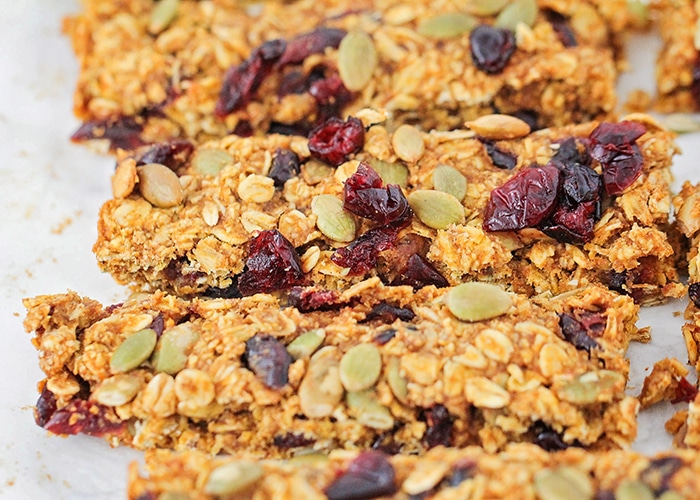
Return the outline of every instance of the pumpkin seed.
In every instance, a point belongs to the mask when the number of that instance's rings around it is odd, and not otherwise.
[[[350,242],[354,240],[356,232],[356,225],[355,220],[351,214],[344,210],[342,201],[333,195],[327,194],[323,194],[314,197],[311,204],[312,213],[317,217],[316,224],[320,232],[332,240],[340,242]]]
[[[387,162],[373,158],[372,158],[367,161],[373,169],[379,174],[384,184],[387,185],[391,184],[398,185],[405,188],[408,184],[409,172],[407,167],[400,163],[395,163]]]
[[[241,492],[254,484],[263,476],[264,470],[259,464],[246,460],[232,461],[219,466],[212,470],[204,487],[206,493],[217,495],[229,495]]]
[[[302,166],[301,173],[304,180],[307,184],[314,185],[333,175],[335,170],[327,164],[314,160],[309,160]]]
[[[110,361],[110,367],[112,372],[126,372],[140,365],[149,358],[155,346],[157,338],[157,334],[154,330],[147,328],[134,333],[125,339],[116,349]]]
[[[157,344],[153,357],[153,366],[156,372],[162,372],[174,375],[184,368],[187,364],[188,352],[199,338],[199,334],[193,330],[189,323],[183,323],[165,331],[161,336]]]
[[[225,151],[217,149],[205,148],[197,151],[192,159],[192,166],[199,174],[216,176],[224,167],[233,163],[234,159],[230,154]]]
[[[346,402],[350,411],[354,414],[357,421],[363,425],[374,429],[387,430],[392,429],[394,425],[394,419],[388,408],[378,402],[376,394],[370,390],[358,392],[348,392],[346,396]]]
[[[311,449],[306,449],[295,453],[295,455],[287,460],[287,463],[297,466],[318,466],[327,464],[329,460],[328,456],[318,451]]]
[[[654,493],[649,486],[638,480],[626,480],[621,483],[615,491],[614,496],[615,500],[654,500],[655,496]]]
[[[445,302],[452,315],[463,321],[472,322],[485,320],[497,317],[506,313],[513,303],[510,294],[497,285],[478,282],[468,282],[455,287],[445,295]]]
[[[378,348],[373,344],[367,343],[363,343],[352,347],[341,358],[339,367],[340,371],[340,380],[347,391],[352,392],[362,391],[371,387],[375,384],[378,379],[381,372],[382,364],[381,355]]]
[[[537,498],[541,500],[566,500],[574,498],[578,500],[593,500],[594,490],[590,477],[586,473],[568,466],[563,466],[556,469],[547,469],[537,472],[534,477],[534,485]]]
[[[421,222],[430,227],[436,229],[446,229],[449,225],[462,223],[464,220],[464,209],[460,201],[452,195],[445,192],[433,190],[416,190],[410,194],[407,198],[409,204]]]
[[[446,39],[456,37],[462,35],[471,31],[478,23],[477,19],[471,15],[460,13],[450,13],[436,16],[425,20],[420,23],[417,28],[417,32],[425,37],[437,39]]]
[[[455,197],[458,201],[462,201],[466,195],[467,189],[467,179],[460,171],[455,168],[448,165],[441,164],[436,167],[433,172],[433,184],[435,189],[449,194]]]
[[[480,16],[491,16],[501,11],[510,0],[469,0],[466,9],[472,14]]]
[[[497,140],[512,139],[523,137],[529,134],[531,130],[529,125],[524,121],[514,116],[499,114],[484,115],[472,121],[466,123],[466,126],[485,139]]]
[[[134,375],[126,374],[119,374],[102,381],[93,392],[92,396],[97,402],[106,406],[114,407],[124,405],[134,398],[143,384],[142,379]]]
[[[658,500],[684,500],[684,498],[681,494],[671,490],[669,490],[661,494],[658,498]]]
[[[616,385],[620,385],[624,388],[625,378],[621,373],[608,370],[599,370],[597,371],[587,372],[568,382],[558,390],[558,394],[561,400],[580,405],[592,404],[598,401],[599,397],[605,393],[614,389]]]
[[[170,24],[176,17],[179,5],[179,0],[160,0],[153,8],[150,15],[148,30],[151,34],[156,35],[160,33],[170,25]]]
[[[393,357],[388,360],[386,367],[386,378],[390,389],[399,402],[406,404],[408,392],[407,380],[400,375],[400,359],[396,357]]]
[[[647,0],[627,0],[627,10],[635,27],[644,27],[648,25],[650,20],[649,5]],[[695,43],[696,50],[698,49],[700,40],[698,38],[698,33],[696,30]]]
[[[369,83],[378,64],[378,55],[373,40],[367,33],[360,31],[354,31],[347,34],[342,40],[338,48],[338,68],[340,77],[345,87],[352,91],[360,91]]]
[[[397,156],[404,161],[411,163],[415,163],[424,155],[425,147],[423,137],[418,129],[408,124],[404,124],[397,128],[392,137],[392,146]]]
[[[142,196],[153,205],[159,208],[170,208],[181,204],[184,199],[184,193],[177,174],[167,167],[167,166],[155,163],[151,163],[142,166],[137,169],[139,180],[139,189]]]
[[[313,329],[301,335],[291,342],[286,348],[289,353],[294,359],[298,359],[310,357],[322,344],[326,335],[324,329]]]
[[[683,113],[675,113],[667,116],[664,120],[666,127],[679,134],[695,132],[700,131],[700,122],[694,118],[691,114]]]
[[[337,347],[327,346],[316,352],[310,361],[305,375],[300,385],[298,393],[302,412],[309,418],[321,418],[331,415],[335,408],[342,399],[344,391],[339,374],[339,362],[334,358]]]
[[[536,0],[515,0],[504,8],[497,17],[494,23],[496,27],[507,29],[515,31],[518,24],[523,23],[531,27],[534,25],[538,12],[538,8]]]

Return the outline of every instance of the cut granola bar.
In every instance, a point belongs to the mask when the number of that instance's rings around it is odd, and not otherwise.
[[[573,445],[598,449],[625,448],[635,439],[638,401],[624,394],[628,364],[623,354],[636,331],[637,307],[630,298],[593,286],[536,303],[492,285],[473,283],[445,289],[426,287],[416,292],[409,286],[386,287],[375,277],[329,298],[326,291],[308,289],[278,298],[263,293],[240,299],[185,300],[161,293],[138,294],[123,303],[105,308],[74,293],[25,299],[27,331],[34,331],[41,367],[46,374],[37,406],[37,423],[57,435],[83,433],[139,448],[198,449],[212,454],[244,452],[265,457],[287,456],[297,449],[371,448],[415,453],[438,445],[468,446],[476,443],[493,452],[512,442],[536,442],[549,449]]]
[[[346,116],[365,106],[387,107],[397,123],[419,123],[426,129],[460,127],[464,121],[491,112],[522,113],[539,126],[561,125],[608,117],[614,112],[616,71],[614,58],[629,19],[625,0],[545,0],[485,5],[460,1],[340,0],[301,0],[286,3],[262,2],[254,12],[234,0],[201,3],[193,0],[170,2],[176,8],[154,26],[153,15],[161,5],[150,0],[113,1],[89,0],[82,13],[65,21],[65,31],[70,35],[81,69],[75,94],[75,114],[86,123],[73,137],[77,140],[107,139],[113,148],[132,149],[140,144],[183,137],[201,141],[234,133],[242,135],[281,131],[305,135],[314,124],[329,116]],[[346,32],[352,35],[338,48]]]

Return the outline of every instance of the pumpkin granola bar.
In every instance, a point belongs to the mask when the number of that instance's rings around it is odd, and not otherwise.
[[[386,287],[375,277],[330,298],[326,290],[304,289],[280,297],[262,293],[240,299],[196,299],[189,301],[162,293],[137,294],[123,303],[107,307],[73,293],[25,299],[28,314],[24,326],[35,333],[34,341],[45,376],[37,406],[37,423],[55,434],[88,434],[104,437],[113,445],[124,444],[138,448],[198,449],[213,454],[243,453],[268,458],[288,456],[299,449],[374,448],[415,453],[440,444],[461,447],[478,444],[491,451],[501,450],[508,442],[537,442],[546,447],[581,446],[596,449],[626,448],[636,436],[637,399],[624,395],[629,362],[623,357],[628,344],[636,335],[637,307],[631,299],[595,286],[537,302],[504,291],[499,286],[473,282],[450,288]]]
[[[671,135],[645,115],[634,115],[619,123],[590,123],[531,132],[526,122],[507,115],[488,115],[468,123],[472,130],[422,133],[407,124],[392,133],[382,125],[371,125],[383,119],[380,113],[363,109],[360,118],[329,119],[310,139],[273,135],[262,138],[228,137],[196,147],[180,142],[155,145],[120,160],[113,180],[115,197],[100,210],[98,239],[93,248],[100,266],[120,283],[143,289],[162,289],[185,295],[237,296],[307,284],[340,289],[370,276],[380,276],[386,283],[452,285],[471,280],[499,282],[523,294],[560,293],[593,283],[605,285],[646,305],[684,294],[675,269],[673,241],[666,233],[670,208],[670,163],[676,148]],[[263,272],[273,261],[280,272],[271,277]]]
[[[80,64],[74,110],[84,124],[74,136],[74,140],[107,140],[112,148],[133,149],[142,144],[182,137],[200,141],[236,133],[242,135],[281,132],[305,135],[312,126],[328,116],[343,117],[367,106],[388,108],[396,123],[415,122],[427,130],[460,127],[465,120],[493,112],[521,113],[539,126],[562,125],[610,117],[615,107],[616,54],[629,19],[625,0],[520,0],[516,2],[477,2],[425,0],[407,3],[400,0],[300,0],[293,2],[263,2],[253,10],[236,0],[216,1],[86,0],[83,12],[65,21],[65,30],[71,38]]]
[[[497,454],[490,454],[477,447],[462,449],[435,448],[422,457],[405,455],[387,456],[375,451],[333,453],[328,457],[317,455],[300,456],[290,461],[253,461],[228,457],[213,458],[197,452],[172,453],[159,451],[147,454],[146,475],[140,474],[136,463],[130,466],[128,497],[133,500],[156,500],[166,494],[182,494],[191,499],[202,500],[232,495],[238,498],[273,499],[280,500],[300,498],[338,500],[356,498],[383,498],[402,499],[421,498],[442,500],[512,498],[542,500],[572,498],[589,500],[601,498],[630,499],[655,498],[666,500],[694,499],[700,495],[700,455],[687,451],[666,452],[651,458],[631,451],[619,450],[595,453],[573,448],[550,454],[531,444],[516,444]]]

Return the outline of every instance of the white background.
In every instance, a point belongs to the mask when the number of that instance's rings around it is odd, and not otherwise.
[[[140,454],[126,449],[112,450],[99,439],[78,436],[65,439],[51,436],[34,424],[31,406],[37,401],[36,384],[42,377],[30,336],[23,331],[23,297],[74,290],[108,304],[122,300],[127,292],[98,271],[91,249],[96,236],[96,217],[100,204],[111,196],[109,181],[114,161],[91,153],[68,142],[69,137],[79,124],[71,113],[73,86],[78,70],[68,42],[60,33],[61,17],[80,8],[75,0],[0,0],[0,497],[4,499],[120,499],[125,497],[126,465]],[[642,379],[655,360],[671,355],[686,360],[680,329],[683,300],[668,305],[644,310],[639,326],[652,325],[653,343],[633,346],[630,350],[633,369],[630,393],[638,394]],[[653,60],[658,44],[647,37],[634,37],[630,57],[636,72],[623,76],[620,89],[641,88],[652,90]],[[673,412],[671,405],[661,405],[640,416],[640,433],[635,448],[649,453],[671,446],[662,424]],[[676,188],[683,179],[700,180],[696,167],[700,153],[693,149],[700,136],[687,135],[678,139],[684,153],[676,159]]]

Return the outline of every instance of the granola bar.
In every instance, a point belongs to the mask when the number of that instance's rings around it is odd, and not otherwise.
[[[174,9],[161,15],[159,5],[151,0],[108,1],[88,0],[82,13],[65,21],[65,30],[71,38],[81,69],[75,94],[75,114],[86,123],[74,136],[74,140],[108,140],[112,148],[132,149],[141,144],[183,137],[201,141],[235,133],[243,135],[281,131],[304,134],[324,117],[349,115],[363,107],[385,107],[398,123],[419,123],[426,129],[460,127],[464,121],[491,112],[522,113],[541,127],[608,118],[615,110],[616,55],[629,18],[625,0],[541,0],[510,5],[428,0],[407,3],[400,0],[300,0],[288,3],[263,2],[254,13],[236,0],[168,2]],[[339,47],[345,33],[351,33],[351,39]]]
[[[496,281],[524,294],[560,293],[592,283],[603,284],[648,305],[684,294],[674,263],[674,240],[666,234],[670,205],[670,163],[676,148],[671,135],[645,115],[631,115],[617,124],[596,122],[531,132],[524,121],[505,115],[489,115],[469,123],[473,130],[422,133],[407,125],[392,133],[374,122],[382,120],[379,112],[364,110],[358,114],[369,128],[365,133],[356,118],[332,123],[339,129],[327,140],[272,135],[262,138],[227,137],[203,145],[176,160],[163,153],[174,144],[156,146],[119,162],[114,178],[115,198],[104,204],[100,212],[98,238],[93,248],[100,266],[120,283],[143,289],[164,289],[180,294],[248,294],[307,282],[338,290],[369,276],[379,276],[388,283],[421,285],[416,273],[429,275],[423,282],[455,285],[469,280]],[[169,195],[153,194],[144,164],[156,158],[170,164],[180,179],[164,167],[166,180],[156,172],[159,185],[172,184]],[[264,259],[275,259],[279,267],[293,270],[273,282],[263,279],[254,284],[255,267],[265,267]],[[265,241],[272,239],[273,231],[289,250],[286,261],[258,240],[262,231]],[[352,146],[344,157],[333,150],[337,144]],[[633,129],[636,139],[615,145],[626,133]],[[343,135],[354,127],[358,135],[351,139]]]
[[[551,454],[531,444],[516,444],[497,454],[490,454],[479,448],[455,449],[435,448],[422,457],[402,455],[387,456],[377,452],[352,452],[334,453],[329,456],[301,456],[288,462],[272,461],[257,462],[229,457],[211,457],[195,452],[176,453],[156,452],[147,454],[147,475],[140,474],[136,463],[130,466],[128,497],[134,500],[153,500],[165,493],[183,494],[192,499],[203,500],[230,494],[238,498],[279,499],[306,498],[310,499],[385,498],[483,499],[504,498],[551,499],[576,498],[584,499],[603,498],[627,499],[656,498],[667,500],[694,499],[700,494],[700,455],[687,451],[668,452],[649,457],[630,451],[613,451],[593,453],[573,448]]]
[[[637,307],[630,298],[593,286],[536,303],[492,285],[473,282],[445,290],[429,286],[415,292],[408,286],[386,287],[375,277],[336,295],[331,302],[326,291],[306,290],[305,312],[284,302],[298,303],[294,292],[284,299],[263,293],[240,299],[183,299],[162,293],[137,294],[124,303],[106,307],[74,293],[25,299],[28,314],[24,326],[35,333],[34,341],[45,378],[37,407],[37,423],[57,435],[83,433],[104,437],[113,445],[124,444],[138,448],[198,449],[212,454],[245,452],[254,456],[279,457],[308,446],[317,449],[372,447],[415,453],[440,444],[462,447],[476,443],[493,452],[512,442],[550,442],[552,446],[578,445],[597,449],[626,448],[635,438],[638,401],[624,393],[629,362],[623,357],[629,342],[636,336]]]

